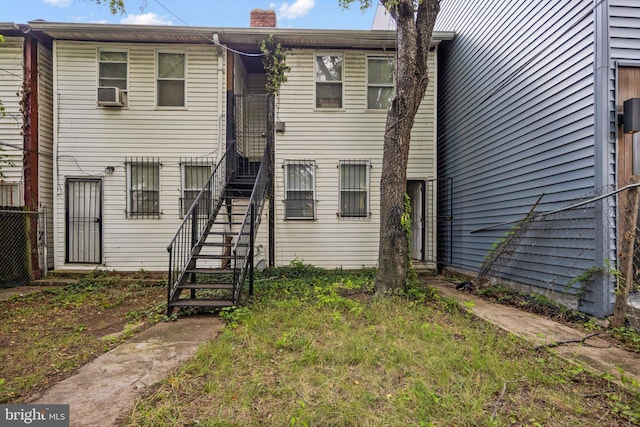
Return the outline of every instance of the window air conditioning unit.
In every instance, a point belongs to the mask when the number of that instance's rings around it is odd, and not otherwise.
[[[97,101],[98,105],[103,106],[124,106],[125,97],[124,96],[123,91],[116,87],[98,87],[97,97]]]

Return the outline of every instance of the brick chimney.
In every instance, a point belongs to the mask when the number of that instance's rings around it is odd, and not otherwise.
[[[253,9],[250,14],[250,27],[269,28],[277,28],[276,12],[273,10]]]

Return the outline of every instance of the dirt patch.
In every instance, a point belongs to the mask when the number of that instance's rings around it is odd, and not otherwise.
[[[65,286],[47,287],[28,293],[22,292],[0,302],[0,403],[17,403],[25,401],[29,396],[72,374],[76,369],[162,319],[167,289],[162,286],[145,286],[133,280],[123,284],[116,278],[109,277],[93,278],[89,277]]]
[[[27,295],[31,293],[38,292],[43,290],[43,286],[21,286],[17,287],[0,289],[0,301],[5,301],[13,297],[19,296],[23,296]]]

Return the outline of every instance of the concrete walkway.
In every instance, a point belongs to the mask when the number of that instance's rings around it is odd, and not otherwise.
[[[463,303],[469,303],[464,306],[473,314],[496,325],[501,328],[518,336],[531,343],[535,346],[574,340],[581,340],[588,334],[546,318],[508,306],[492,303],[472,294],[456,290],[453,284],[443,281],[433,281],[432,285],[441,290],[443,295],[449,296]],[[629,379],[634,379],[640,383],[640,355],[620,348],[595,336],[582,343],[571,343],[551,348],[553,352],[570,361],[581,365],[587,369],[599,375],[607,374],[613,376],[621,385],[621,369],[624,376]]]
[[[115,426],[117,418],[131,409],[136,401],[148,387],[167,377],[174,370],[194,355],[199,345],[215,338],[223,327],[223,323],[216,317],[210,316],[182,317],[178,321],[159,323],[79,369],[76,374],[56,384],[40,395],[34,397],[29,403],[56,404],[70,404],[70,426]]]

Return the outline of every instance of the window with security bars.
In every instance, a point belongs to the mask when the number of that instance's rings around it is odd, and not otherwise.
[[[182,188],[181,209],[183,215],[186,215],[200,192],[207,184],[212,171],[213,163],[213,159],[203,158],[196,158],[192,159],[181,159]],[[210,215],[212,207],[212,195],[210,186],[199,201],[199,215]]]
[[[185,77],[186,57],[185,53],[169,53],[159,52],[157,56],[157,106],[162,107],[184,107],[185,103],[186,81]]]
[[[367,108],[375,110],[387,110],[394,95],[394,59],[391,57],[367,57]]]
[[[339,168],[340,181],[339,210],[339,217],[365,217],[369,216],[369,181],[370,163],[365,160],[346,160],[340,161]]]
[[[129,218],[160,218],[160,169],[161,165],[158,158],[131,158],[127,160],[127,213]]]
[[[127,90],[127,79],[128,53],[125,51],[99,51],[99,86],[104,87],[116,87],[122,90]]]
[[[285,217],[288,219],[315,219],[315,172],[316,166],[314,161],[310,160],[302,160],[298,161],[290,161],[285,164]]]
[[[18,207],[23,205],[23,201],[21,191],[21,183],[5,182],[0,182],[0,207]]]

